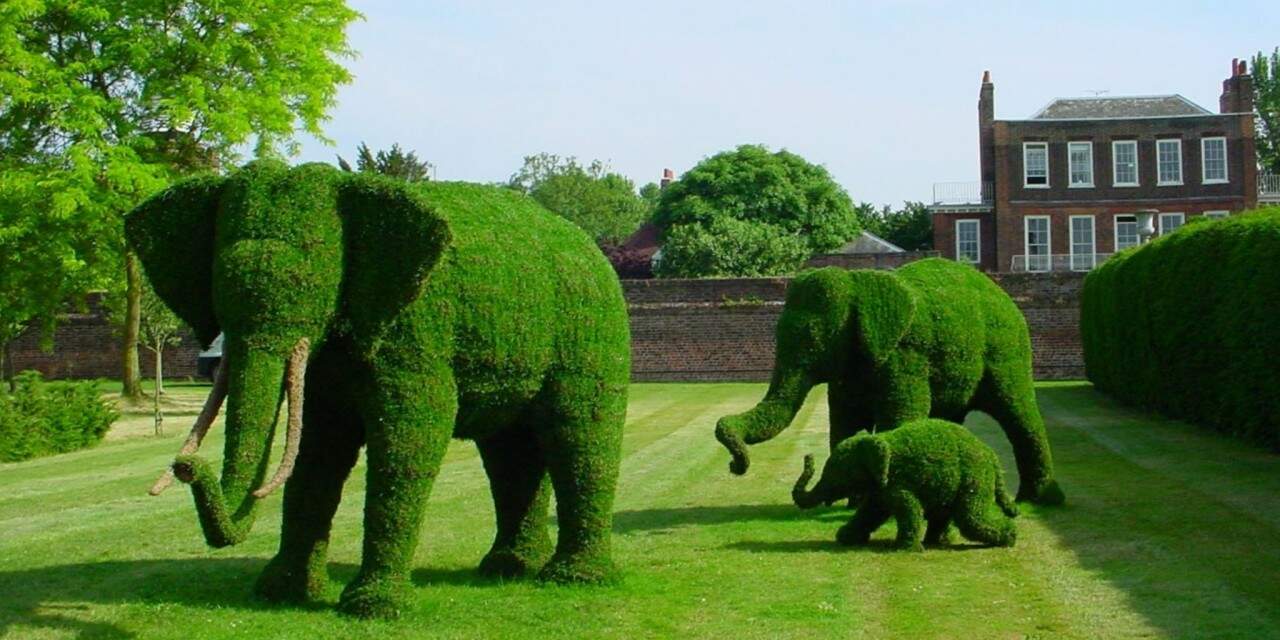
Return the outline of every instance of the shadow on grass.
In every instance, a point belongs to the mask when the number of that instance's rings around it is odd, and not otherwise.
[[[721,548],[747,551],[757,553],[801,553],[824,552],[851,553],[912,553],[895,548],[893,539],[872,539],[866,545],[848,546],[840,544],[833,539],[827,540],[742,541],[728,544]],[[993,548],[979,543],[957,542],[937,545],[925,545],[924,553],[943,552],[959,552]]]
[[[134,633],[110,622],[84,620],[92,604],[121,605],[178,605],[200,609],[330,611],[335,602],[324,601],[302,604],[280,604],[267,602],[253,595],[253,585],[266,563],[266,558],[195,558],[187,559],[114,561],[61,565],[0,573],[0,637],[10,637],[16,627],[54,631],[71,637],[116,639],[136,637]],[[498,585],[502,581],[481,576],[472,568],[441,569],[419,568],[412,572],[412,581],[419,586],[438,584],[475,586]],[[358,572],[358,567],[353,564],[330,563],[329,570],[331,581],[331,597]]]
[[[850,515],[848,511],[839,507],[822,508],[806,511],[789,504],[750,504],[746,505],[696,506],[672,508],[630,510],[615,512],[613,532],[624,535],[639,532],[649,532],[688,526],[702,526],[749,522],[773,521],[844,520]]]

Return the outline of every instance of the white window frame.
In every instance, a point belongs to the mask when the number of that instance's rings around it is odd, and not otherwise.
[[[1133,214],[1116,214],[1113,218],[1113,249],[1117,253],[1127,248],[1141,244],[1141,238],[1138,232],[1138,227],[1137,216]],[[1134,227],[1134,243],[1123,247],[1119,246],[1119,226],[1121,223],[1120,218],[1130,218]],[[1125,223],[1131,223],[1126,220]]]
[[[1156,154],[1157,186],[1179,186],[1184,184],[1182,142],[1181,138],[1165,138],[1156,140]],[[1170,180],[1165,180],[1161,174],[1161,170],[1160,149],[1161,145],[1167,143],[1176,143],[1177,153],[1177,157],[1178,177],[1176,181]]]
[[[1207,218],[1214,219],[1219,219],[1226,218],[1230,216],[1230,210],[1211,210],[1203,212],[1203,216]]]
[[[1068,188],[1093,188],[1095,185],[1094,174],[1094,167],[1093,144],[1091,141],[1069,141],[1067,147],[1068,169]],[[1083,147],[1087,150],[1088,158],[1087,162],[1088,182],[1074,182],[1075,170],[1072,159],[1073,155],[1073,149]]]
[[[1050,185],[1050,168],[1049,145],[1047,142],[1023,142],[1023,158],[1024,188],[1033,189],[1047,189]],[[1028,152],[1031,147],[1041,148],[1044,152],[1044,184],[1032,184],[1028,182],[1030,177],[1028,171]]]
[[[980,264],[982,255],[981,248],[981,219],[957,219],[955,222],[955,251],[956,261],[968,264]],[[961,237],[960,232],[961,223],[973,223],[976,251],[976,257],[972,261],[964,258],[960,248]]]
[[[1024,225],[1023,233],[1024,241],[1024,251],[1025,269],[1029,272],[1048,272],[1053,270],[1051,217],[1044,215],[1030,215],[1023,217]],[[1044,256],[1046,259],[1045,268],[1041,269],[1032,269],[1032,255],[1029,250],[1030,245],[1029,240],[1029,220],[1045,220],[1045,244],[1047,252]]]
[[[1112,142],[1113,186],[1118,187],[1136,187],[1140,186],[1139,160],[1139,155],[1138,151],[1139,147],[1137,140],[1120,140]],[[1117,149],[1122,146],[1131,146],[1133,150],[1133,157],[1134,181],[1130,182],[1121,182],[1118,177]]]
[[[1165,218],[1172,218],[1176,216],[1179,221],[1179,228],[1186,223],[1185,214],[1181,212],[1168,212],[1166,213],[1160,213],[1158,217],[1158,223],[1157,234],[1161,236],[1165,235],[1167,232],[1165,229]]]
[[[1069,215],[1069,247],[1070,251],[1069,266],[1072,271],[1087,271],[1096,266],[1097,254],[1096,246],[1097,234],[1096,218],[1093,214]],[[1090,246],[1088,254],[1089,258],[1087,265],[1082,268],[1078,266],[1076,258],[1078,254],[1076,250],[1076,231],[1074,222],[1078,219],[1088,219],[1090,228]]]
[[[1201,138],[1201,156],[1202,184],[1222,184],[1229,183],[1229,174],[1227,148],[1227,139],[1223,136],[1213,136]],[[1208,178],[1207,162],[1207,155],[1206,150],[1209,142],[1218,142],[1220,141],[1222,145],[1222,178]]]

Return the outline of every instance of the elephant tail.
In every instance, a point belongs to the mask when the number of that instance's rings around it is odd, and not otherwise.
[[[1013,518],[1018,516],[1019,511],[1014,498],[1009,492],[1005,484],[1002,471],[997,463],[995,470],[995,499],[998,506],[1008,517]]]

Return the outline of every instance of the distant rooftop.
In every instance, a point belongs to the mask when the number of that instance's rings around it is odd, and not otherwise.
[[[1127,118],[1173,116],[1213,115],[1212,113],[1182,96],[1175,95],[1062,98],[1056,99],[1033,116],[1033,120]]]
[[[867,231],[862,231],[859,236],[843,246],[832,252],[836,254],[869,254],[898,253],[905,252],[902,248]]]

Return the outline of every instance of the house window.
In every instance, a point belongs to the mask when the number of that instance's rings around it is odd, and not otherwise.
[[[1095,219],[1093,215],[1077,215],[1070,217],[1070,241],[1071,251],[1070,258],[1072,271],[1086,271],[1095,267],[1096,253],[1094,226]]]
[[[1180,139],[1166,139],[1157,141],[1157,155],[1158,185],[1179,185],[1183,184],[1182,175],[1182,145]]]
[[[1049,271],[1052,264],[1050,249],[1050,220],[1048,216],[1028,216],[1024,218],[1025,238],[1026,271]]]
[[[1228,182],[1228,173],[1226,155],[1226,137],[1212,137],[1201,139],[1202,172],[1203,182],[1207,184]]]
[[[980,221],[975,219],[957,220],[955,224],[956,246],[956,261],[974,264],[980,263]]]
[[[1219,219],[1229,217],[1230,212],[1226,210],[1215,210],[1213,211],[1205,211],[1203,215],[1207,218],[1214,219]]]
[[[1032,188],[1044,188],[1049,186],[1048,173],[1048,144],[1042,142],[1032,143],[1024,143],[1024,186]]]
[[[1116,253],[1125,249],[1139,244],[1138,224],[1135,216],[1116,216],[1114,220],[1115,234],[1115,240],[1114,244]]]
[[[1094,187],[1093,174],[1092,142],[1068,142],[1068,149],[1070,176],[1069,186],[1077,188]]]
[[[1138,167],[1138,145],[1137,140],[1113,141],[1113,186],[1139,186]]]
[[[1158,234],[1163,235],[1173,231],[1183,225],[1185,217],[1183,213],[1161,213],[1159,216],[1159,223]]]

